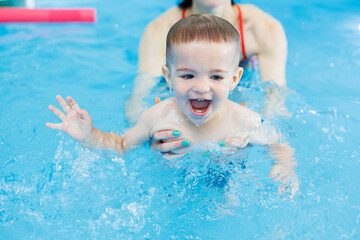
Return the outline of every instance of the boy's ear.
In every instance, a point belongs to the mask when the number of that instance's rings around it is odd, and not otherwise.
[[[230,91],[232,91],[238,84],[241,78],[243,73],[243,69],[242,67],[238,67],[235,71],[233,77],[232,82],[230,87]]]
[[[162,68],[162,70],[163,74],[168,86],[169,86],[170,89],[173,89],[173,85],[172,83],[170,71],[167,65],[164,65]]]

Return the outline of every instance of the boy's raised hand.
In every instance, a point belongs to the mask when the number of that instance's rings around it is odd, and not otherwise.
[[[85,144],[90,141],[90,137],[92,129],[92,120],[90,116],[86,110],[80,108],[76,102],[69,96],[66,98],[67,102],[59,95],[57,95],[56,98],[63,109],[65,114],[52,105],[49,105],[49,110],[53,112],[62,122],[60,123],[46,123],[46,126],[53,129],[61,130],[68,134],[68,135],[76,140],[81,143]]]

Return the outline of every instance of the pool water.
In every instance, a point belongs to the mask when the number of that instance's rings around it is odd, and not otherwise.
[[[291,199],[285,194],[279,195],[277,191],[278,184],[267,177],[272,163],[264,148],[254,146],[232,156],[223,155],[217,147],[210,144],[211,151],[206,154],[199,148],[186,158],[169,162],[149,150],[149,146],[139,147],[120,157],[112,153],[84,149],[65,134],[46,128],[44,123],[58,121],[47,108],[50,103],[56,105],[55,95],[71,96],[91,114],[95,126],[104,131],[114,131],[120,133],[129,126],[124,117],[124,103],[132,88],[132,82],[137,72],[137,48],[142,32],[149,21],[173,5],[176,1],[119,1],[79,0],[56,3],[39,0],[36,7],[96,7],[99,21],[95,24],[26,24],[0,25],[0,136],[0,239],[360,239],[360,129],[360,3],[356,0],[317,0],[306,3],[299,1],[243,1],[255,4],[281,21],[287,34],[289,50],[287,68],[287,108],[293,115],[289,118],[278,117],[270,120],[280,128],[286,140],[294,147],[301,194]],[[268,85],[257,82],[255,72],[253,84],[242,83],[238,101],[247,101],[249,108],[261,111],[264,88]]]

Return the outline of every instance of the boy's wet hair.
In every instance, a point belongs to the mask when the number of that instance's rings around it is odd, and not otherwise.
[[[233,25],[224,19],[213,15],[205,14],[194,14],[180,20],[172,26],[167,35],[166,48],[166,56],[167,60],[170,55],[171,47],[174,44],[188,43],[196,41],[198,42],[217,43],[226,43],[235,44],[236,50],[239,54],[240,58],[240,37],[238,32]]]

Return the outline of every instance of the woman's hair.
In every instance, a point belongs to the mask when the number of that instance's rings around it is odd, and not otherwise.
[[[234,44],[236,49],[235,51],[239,52],[240,46],[240,37],[238,31],[234,27],[234,26],[224,19],[213,15],[205,14],[194,14],[180,20],[172,26],[167,35],[166,44],[166,53],[167,61],[170,54],[172,44],[178,44],[194,42],[194,41],[212,43],[225,43]]]
[[[185,0],[181,1],[178,5],[181,9],[185,9],[191,7],[192,5],[192,0]],[[234,1],[235,0],[231,0],[233,6],[235,4]]]

